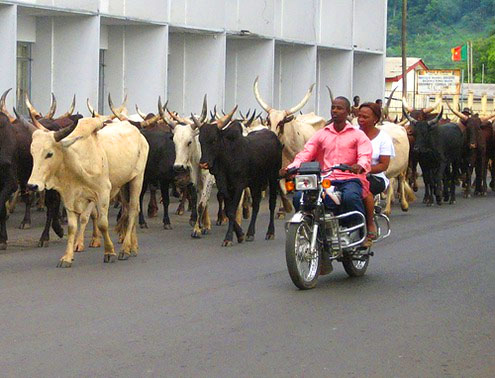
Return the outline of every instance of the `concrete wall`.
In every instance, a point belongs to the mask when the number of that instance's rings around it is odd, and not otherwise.
[[[0,40],[0,51],[2,51],[2,63],[0,71],[0,87],[2,92],[9,88],[13,88],[13,92],[15,92],[16,82],[16,43],[17,29],[16,6],[6,5],[0,5],[0,34],[2,37]],[[15,105],[15,93],[9,95],[6,103],[9,107]]]

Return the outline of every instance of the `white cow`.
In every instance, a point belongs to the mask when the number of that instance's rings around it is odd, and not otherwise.
[[[398,189],[401,208],[403,211],[407,211],[409,207],[409,203],[416,199],[414,193],[408,183],[406,177],[409,159],[409,155],[410,145],[405,128],[398,124],[390,122],[383,122],[383,124],[377,126],[379,129],[385,131],[392,139],[395,151],[395,156],[391,158],[389,166],[386,172],[386,176],[391,180],[387,192],[387,197],[386,206],[384,210],[385,214],[390,215],[391,211],[391,206],[394,196],[394,191],[395,181],[398,181]]]
[[[39,130],[34,132],[31,147],[33,158],[33,170],[28,182],[29,187],[36,190],[55,189],[60,193],[68,214],[68,239],[66,252],[59,262],[58,267],[71,267],[74,256],[74,245],[78,216],[87,212],[88,207],[94,202],[98,216],[98,228],[103,233],[105,250],[104,262],[114,262],[116,255],[108,230],[108,212],[110,200],[124,188],[124,197],[128,197],[128,207],[119,223],[126,230],[119,259],[126,259],[132,254],[137,254],[138,246],[136,227],[136,220],[139,210],[139,195],[141,191],[145,167],[149,148],[148,144],[137,128],[126,122],[116,122],[107,124],[100,118],[82,118],[76,126],[56,132],[49,132],[32,117],[35,125]]]

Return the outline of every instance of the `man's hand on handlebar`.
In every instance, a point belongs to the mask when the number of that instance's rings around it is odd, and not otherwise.
[[[352,168],[352,172],[356,174],[360,174],[364,172],[365,171],[364,168],[362,168],[359,164],[355,164],[350,168]]]

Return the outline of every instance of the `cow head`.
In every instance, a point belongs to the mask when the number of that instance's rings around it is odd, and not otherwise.
[[[280,110],[274,109],[265,102],[261,96],[258,86],[259,76],[255,80],[253,89],[254,91],[255,97],[260,106],[268,113],[267,121],[268,125],[272,131],[278,135],[282,135],[284,131],[284,124],[291,122],[294,118],[294,114],[303,108],[309,100],[312,94],[315,84],[311,85],[303,99],[295,106],[289,109],[284,110]]]
[[[217,120],[201,124],[192,113],[191,117],[194,123],[199,130],[199,139],[201,147],[201,153],[200,166],[204,169],[213,169],[216,161],[222,150],[222,139],[228,128],[231,127],[231,121],[234,114],[237,110],[237,106],[235,106],[233,110],[229,113]],[[242,128],[240,122],[237,121],[232,123],[233,124],[237,124],[240,130],[240,134],[242,137]]]
[[[434,151],[433,131],[438,127],[438,123],[442,116],[443,112],[443,106],[441,109],[440,113],[433,118],[429,120],[425,120],[424,118],[417,119],[411,115],[403,102],[403,115],[410,123],[411,136],[415,139],[414,152],[422,154],[430,153]]]
[[[469,116],[465,114],[455,110],[451,106],[447,101],[447,104],[452,113],[457,116],[462,123],[465,127],[468,144],[469,149],[473,149],[477,148],[479,142],[482,137],[481,134],[481,128],[482,124],[492,118],[495,114],[490,115],[486,117],[481,117],[477,114]]]

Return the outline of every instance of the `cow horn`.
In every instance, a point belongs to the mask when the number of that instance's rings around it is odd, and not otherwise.
[[[409,106],[407,102],[407,100],[404,96],[402,99],[403,109],[405,108],[405,110],[409,113],[411,113],[414,109]]]
[[[302,100],[301,99],[300,103],[286,111],[287,115],[289,115],[295,113],[304,107],[309,100],[312,94],[312,92],[315,86],[315,83],[313,83],[308,90],[306,94]]]
[[[75,93],[73,96],[73,97],[69,110],[65,113],[59,117],[57,118],[59,119],[63,118],[67,118],[71,116],[73,113],[75,109],[76,97]],[[88,100],[89,102],[89,99]]]
[[[480,118],[482,122],[486,122],[491,120],[491,119],[495,117],[495,113],[491,113],[493,114],[487,116],[481,117]]]
[[[79,119],[78,119],[69,127],[67,127],[57,131],[54,134],[54,138],[56,142],[59,142],[73,132],[77,125]]]
[[[31,103],[27,94],[25,96],[25,102],[28,109],[30,113],[31,114],[35,116],[36,118],[40,118],[42,117],[41,115],[34,107]]]
[[[28,110],[32,121],[34,126],[38,129],[41,130],[48,132],[49,130],[42,125],[38,120],[36,117],[36,115],[32,112],[31,108],[28,107]],[[27,100],[27,95],[26,98]]]
[[[215,104],[214,108],[214,112],[215,120],[219,120],[221,118],[217,111],[216,106]]]
[[[160,111],[162,110],[161,101],[161,96],[159,96],[158,103],[158,107],[159,111],[158,114],[147,120],[140,122],[140,126],[143,128],[145,128],[157,122],[158,122],[159,119],[162,118]],[[138,109],[137,106],[136,104],[136,109]]]
[[[159,97],[158,107],[160,116],[165,123],[173,130],[175,127],[177,125],[172,122],[170,122],[166,116],[166,110],[168,113],[167,107],[168,103],[168,99],[164,106],[161,106],[161,97]]]
[[[391,102],[393,98],[393,96],[397,88],[396,86],[390,94],[386,104],[382,112],[382,119],[388,118],[389,113],[389,109]]]
[[[434,110],[441,104],[443,99],[442,98],[442,92],[440,92],[439,100],[437,101],[431,106],[424,109],[423,110],[424,113],[430,113]]]
[[[405,118],[412,124],[416,123],[418,121],[410,115],[407,107],[407,103],[405,104],[404,105],[405,100],[403,97],[403,102],[402,111]]]
[[[6,97],[9,92],[12,88],[9,88],[3,93],[0,99],[0,111],[4,113],[8,118],[11,123],[15,122],[16,118],[13,117],[8,111],[5,104]]]
[[[51,103],[50,108],[48,112],[45,117],[47,119],[53,119],[54,116],[56,111],[57,104],[55,96],[53,92],[51,94]]]
[[[327,85],[326,87],[329,93],[329,95],[331,103],[333,103],[334,99],[334,97],[332,92],[329,86]]]
[[[181,124],[191,124],[191,121],[181,117],[179,115],[172,112],[167,109],[168,112],[172,119]]]
[[[199,120],[200,123],[202,123],[206,120],[207,114],[207,93],[206,95],[205,93],[203,102],[202,111]]]
[[[117,109],[115,108],[111,98],[111,94],[109,92],[108,97],[108,101],[110,108],[112,112],[118,119],[122,121],[127,120],[127,118],[122,115],[121,112],[121,108]]]
[[[437,123],[438,123],[442,116],[443,112],[443,107],[442,105],[441,110],[437,116],[431,120],[428,121],[428,125],[431,126]]]
[[[193,121],[193,123],[195,126],[195,128],[199,128],[198,129],[202,127],[202,125],[194,115],[194,114],[191,113],[191,117]]]
[[[100,114],[97,113],[90,103],[90,101],[88,97],[87,100],[87,107],[89,111],[92,115],[92,117],[100,117]]]
[[[448,107],[453,114],[457,116],[460,120],[466,121],[470,118],[468,116],[464,114],[459,111],[454,110],[451,106],[449,102],[447,100],[447,103]]]
[[[273,109],[262,99],[258,86],[259,77],[260,76],[256,77],[253,88],[255,97],[260,106],[268,113]]]
[[[238,105],[236,105],[230,113],[229,113],[217,120],[217,124],[220,129],[226,126],[231,120],[236,111],[237,111]]]
[[[146,114],[145,114],[142,112],[140,110],[137,104],[136,103],[135,108],[137,113],[144,121],[146,118]]]
[[[256,111],[254,111],[250,119],[245,123],[245,127],[249,128],[253,122],[256,116]]]

